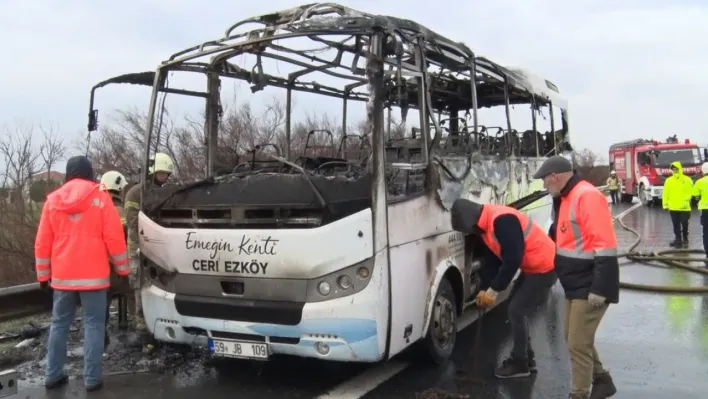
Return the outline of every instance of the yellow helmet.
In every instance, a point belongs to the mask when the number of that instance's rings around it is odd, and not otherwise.
[[[170,174],[174,173],[174,165],[173,161],[170,156],[164,153],[157,153],[150,159],[149,168],[149,174],[153,174],[157,172],[162,172]]]
[[[101,190],[106,191],[110,191],[110,190],[119,192],[123,190],[128,183],[124,175],[117,171],[110,171],[103,174],[100,181],[100,186]]]

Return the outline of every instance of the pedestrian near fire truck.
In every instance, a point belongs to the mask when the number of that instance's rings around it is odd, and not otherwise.
[[[36,272],[40,286],[46,287],[49,283],[53,289],[52,321],[48,339],[45,388],[50,389],[66,384],[69,379],[63,370],[67,359],[67,343],[69,330],[74,319],[76,308],[80,304],[83,310],[84,346],[84,381],[88,392],[102,388],[102,357],[104,348],[105,316],[108,289],[110,285],[110,262],[119,276],[127,276],[129,272],[128,255],[119,215],[108,194],[100,189],[99,184],[95,182],[92,165],[86,156],[77,156],[68,160],[66,168],[66,181],[60,188],[48,195],[41,214],[35,244]]]
[[[617,391],[609,372],[605,370],[595,347],[595,335],[600,323],[610,304],[619,303],[619,268],[617,254],[617,242],[612,221],[612,216],[605,195],[592,185],[574,174],[571,162],[561,156],[553,156],[544,162],[533,177],[543,180],[544,186],[554,198],[554,220],[551,228],[552,236],[556,242],[555,269],[566,296],[565,335],[571,360],[572,380],[571,399],[598,399],[610,397]]]
[[[454,230],[469,234],[478,233],[485,245],[483,249],[480,291],[476,297],[477,306],[483,309],[493,306],[496,302],[498,293],[503,291],[509,286],[517,271],[522,271],[514,286],[508,309],[509,319],[512,332],[513,346],[510,357],[503,362],[495,371],[496,378],[516,378],[529,376],[537,370],[529,334],[528,317],[546,297],[556,278],[553,266],[555,251],[553,242],[542,228],[535,223],[525,214],[511,207],[493,204],[481,204],[464,199],[457,199],[450,210]]]
[[[677,161],[672,163],[670,167],[672,174],[664,183],[664,190],[662,199],[663,209],[668,210],[670,213],[675,239],[669,245],[676,248],[688,248],[689,244],[689,224],[691,213],[691,201],[694,191],[693,182],[690,177],[684,175],[682,164]]]
[[[694,196],[699,198],[698,208],[701,213],[702,236],[704,252],[708,258],[708,161],[701,166],[702,177],[698,180],[696,182],[694,186]]]
[[[611,197],[612,204],[615,205],[619,202],[618,195],[619,191],[620,183],[615,171],[612,169],[606,183]]]

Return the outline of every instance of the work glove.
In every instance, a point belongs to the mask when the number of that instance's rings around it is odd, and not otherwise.
[[[590,293],[588,297],[588,301],[590,305],[596,308],[600,308],[606,304],[606,298],[602,296],[596,294]]]
[[[49,281],[44,281],[39,283],[41,291],[48,292],[52,289],[50,289]]]
[[[492,307],[496,302],[498,293],[490,288],[485,291],[480,291],[477,295],[475,301],[478,307],[485,309]]]

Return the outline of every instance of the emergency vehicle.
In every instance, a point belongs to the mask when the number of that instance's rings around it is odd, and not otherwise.
[[[655,140],[639,139],[617,143],[610,146],[609,153],[609,159],[610,169],[616,171],[617,176],[621,183],[620,193],[622,202],[631,203],[633,197],[637,196],[642,203],[650,206],[661,201],[664,182],[671,175],[670,164],[677,161],[683,165],[683,173],[695,180],[699,178],[701,165],[708,156],[708,151],[686,138],[682,144],[675,135],[662,142]]]

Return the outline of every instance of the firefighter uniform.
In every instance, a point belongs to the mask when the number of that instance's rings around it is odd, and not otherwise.
[[[118,212],[123,230],[123,236],[127,244],[127,232],[123,200],[120,193],[126,187],[128,183],[126,179],[120,172],[114,171],[110,171],[103,174],[100,181],[100,188],[108,193],[114,206]],[[111,277],[111,287],[108,294],[108,299],[106,309],[106,326],[108,328],[109,318],[109,312],[111,301],[114,295],[119,294],[129,294],[129,288],[126,283],[126,279],[112,272]],[[106,348],[110,342],[108,332],[106,327],[105,343]]]
[[[615,171],[614,170],[610,172],[610,175],[606,181],[613,205],[617,204],[619,201],[618,195],[620,186],[620,183]]]
[[[688,247],[689,224],[691,213],[691,199],[694,193],[693,182],[690,177],[683,174],[683,169],[681,163],[677,161],[671,164],[671,169],[674,174],[665,180],[662,196],[662,200],[663,208],[670,212],[675,238],[669,245],[673,247]]]
[[[708,256],[708,163],[704,163],[701,168],[702,174],[703,175],[701,179],[697,180],[694,186],[694,196],[699,198],[698,208],[701,213],[701,223],[703,230],[703,246],[707,258]]]
[[[528,317],[546,296],[556,279],[553,266],[555,251],[554,243],[542,228],[532,221],[523,213],[511,207],[492,204],[481,204],[459,198],[452,206],[451,215],[454,229],[466,233],[479,233],[488,251],[482,255],[483,261],[480,289],[475,302],[483,309],[495,305],[498,293],[507,289],[517,272],[522,271],[514,286],[508,310],[513,340],[512,354],[494,371],[497,378],[509,378],[528,377],[536,368],[533,349],[531,349],[528,325]]]
[[[595,333],[609,305],[619,303],[619,268],[617,256],[617,243],[611,215],[605,195],[592,185],[573,174],[572,164],[561,156],[555,156],[548,159],[533,177],[562,183],[557,176],[563,176],[567,179],[554,200],[554,221],[552,227],[556,244],[555,269],[566,296],[565,334],[571,359],[572,375],[572,398],[602,398],[613,395],[616,391],[613,381],[601,362],[594,343]]]
[[[140,210],[140,185],[136,184],[126,193],[125,200],[125,212],[127,228],[128,248],[131,269],[130,278],[130,287],[133,292],[132,299],[129,304],[129,308],[132,312],[134,328],[137,330],[146,330],[143,316],[141,295],[142,281],[143,277],[141,271],[139,253],[138,217]],[[149,184],[153,184],[159,186],[163,185],[165,181],[174,171],[174,165],[172,160],[167,154],[161,153],[156,153],[152,159],[148,170]],[[165,180],[158,178],[163,176]]]

